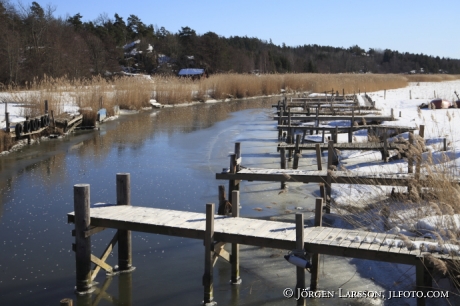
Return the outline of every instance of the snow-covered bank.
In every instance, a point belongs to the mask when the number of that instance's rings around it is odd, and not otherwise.
[[[426,152],[422,154],[422,161],[430,160],[432,166],[436,165],[437,169],[431,167],[430,171],[439,171],[439,169],[449,169],[450,173],[456,174],[460,164],[460,133],[455,130],[459,128],[456,123],[460,117],[460,109],[453,108],[432,110],[428,109],[418,109],[423,102],[427,104],[433,99],[438,97],[455,101],[454,91],[460,91],[460,81],[454,81],[435,83],[411,83],[408,87],[399,89],[375,92],[367,94],[375,101],[376,108],[380,109],[383,115],[390,115],[392,107],[397,120],[382,123],[386,125],[416,126],[425,125]],[[380,151],[370,152],[341,151],[339,167],[352,171],[358,171],[362,173],[408,173],[408,160],[398,160],[386,163],[382,162]],[[457,217],[450,217],[449,221],[432,210],[427,209],[423,216],[404,213],[406,209],[392,211],[390,224],[396,228],[424,233],[431,231],[441,233],[443,237],[447,238],[445,233],[447,229],[458,230],[460,225],[455,222]],[[388,198],[392,190],[391,186],[343,185],[335,184],[333,188],[333,201],[336,206],[366,207],[367,203],[377,203]],[[356,131],[354,140],[367,135],[361,131]],[[347,142],[346,134],[341,134],[338,142]],[[447,138],[447,152],[442,152],[444,138]],[[406,192],[406,187],[396,187],[395,192]],[[396,136],[408,140],[408,133]],[[374,217],[378,217],[379,211],[374,210]],[[422,168],[422,173],[427,172]],[[448,203],[453,205],[457,203]]]

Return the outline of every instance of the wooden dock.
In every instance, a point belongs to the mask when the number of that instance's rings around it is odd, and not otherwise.
[[[388,143],[385,149],[385,142],[367,142],[363,143],[334,143],[333,145],[334,149],[345,150],[374,150],[383,151],[384,149],[391,150],[398,150],[402,151],[407,149],[407,145],[402,143],[390,142]],[[315,150],[318,144],[319,145],[321,150],[328,150],[328,143],[319,143],[317,144],[313,143],[303,143],[298,145],[294,144],[280,143],[277,147],[277,151],[280,151],[281,147],[287,150],[297,150],[300,152],[304,150]]]
[[[301,121],[306,122],[318,120],[321,121],[332,121],[353,120],[357,122],[364,122],[362,121],[371,122],[394,121],[394,116],[390,115],[370,115],[364,116],[354,115],[336,115],[338,116],[330,115],[308,116],[289,116],[274,116],[273,120],[282,120]]]
[[[366,173],[355,171],[341,171],[319,170],[276,169],[252,168],[243,168],[235,173],[226,172],[216,173],[216,179],[238,181],[258,181],[281,182],[317,183],[327,183],[330,179],[330,183],[345,184],[383,185],[390,186],[408,186],[409,182],[415,179],[415,174],[411,173],[397,173],[393,174],[377,173]],[[425,179],[421,175],[420,180]],[[460,183],[460,179],[457,181]]]
[[[351,116],[352,114],[353,113],[360,116],[374,115],[378,115],[382,113],[380,111],[370,110],[364,110],[348,108],[344,108],[339,110],[334,110],[336,109],[331,110],[330,108],[323,108],[325,109],[320,109],[319,115],[342,115]],[[296,111],[276,112],[277,116],[289,116],[289,112],[293,116],[315,116],[315,113],[307,110],[308,111]]]
[[[203,305],[215,305],[213,287],[213,267],[218,256],[230,261],[232,270],[231,283],[237,285],[241,283],[239,275],[239,244],[290,250],[301,250],[312,255],[312,266],[311,290],[316,290],[319,272],[319,254],[324,254],[412,265],[416,266],[416,281],[418,290],[426,291],[432,286],[431,267],[424,257],[427,253],[442,259],[457,259],[457,256],[436,252],[428,253],[429,247],[416,247],[415,240],[411,243],[405,243],[396,235],[326,227],[321,226],[323,199],[316,199],[315,226],[309,227],[304,225],[303,214],[296,214],[296,224],[274,221],[240,218],[237,208],[232,211],[232,217],[215,215],[215,208],[213,203],[206,204],[206,213],[198,213],[146,207],[136,207],[131,205],[130,186],[130,175],[117,173],[117,204],[108,204],[98,207],[90,207],[90,190],[87,184],[74,185],[74,205],[75,211],[68,214],[68,221],[75,224],[73,249],[76,253],[77,291],[81,295],[91,293],[94,277],[101,268],[109,272],[133,272],[131,246],[131,231],[159,234],[204,240],[205,254],[205,270],[203,278],[204,292]],[[100,258],[91,254],[91,236],[107,228],[117,229],[117,232]],[[118,267],[117,271],[105,262],[118,241]],[[305,270],[297,267],[297,288],[305,288]],[[239,207],[239,191],[233,190],[232,207]],[[222,247],[229,242],[232,246],[231,255]],[[418,305],[424,305],[424,299],[418,298]],[[297,305],[305,305],[305,299],[300,299]],[[90,269],[92,262],[96,265],[95,270]]]
[[[103,207],[94,207],[90,209],[90,222],[91,226],[135,231],[204,240],[206,230],[206,214],[155,208],[120,205],[114,205]],[[324,227],[304,227],[305,247],[306,252],[367,259],[406,264],[415,264],[423,253],[420,249],[409,250],[404,244],[397,244],[391,247],[383,245],[385,240],[400,240],[396,234],[384,234],[353,230]],[[238,217],[238,218],[214,215],[214,241],[233,243],[288,250],[296,249],[296,227],[291,223]],[[70,212],[67,219],[71,223],[75,223],[75,212]],[[353,242],[357,236],[361,238],[359,242]],[[367,242],[366,238],[372,236],[371,240]],[[381,240],[378,244],[375,239]],[[381,251],[385,248],[385,253]]]

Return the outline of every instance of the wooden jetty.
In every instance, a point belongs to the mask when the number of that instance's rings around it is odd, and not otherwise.
[[[390,142],[386,144],[383,142],[366,142],[364,143],[333,143],[333,148],[340,150],[375,150],[379,151],[390,150],[397,150],[402,152],[407,150],[407,145],[402,143]],[[315,150],[319,147],[321,151],[328,150],[328,143],[310,143],[294,144],[280,143],[277,147],[278,152],[283,148],[289,151],[296,151],[300,152],[304,150]]]
[[[352,134],[354,131],[366,129],[371,136],[383,136],[383,138],[407,132],[411,133],[418,129],[415,127],[388,125],[362,125],[340,126],[329,126],[307,125],[277,125],[278,133],[278,139],[283,138],[283,131],[287,131],[286,139],[288,143],[292,143],[297,130],[303,132],[302,140],[304,140],[308,132],[311,136],[316,131],[317,136],[320,132],[322,134],[322,138],[321,142],[325,142],[325,136],[326,132],[330,133],[334,142],[337,143],[337,137],[338,133],[348,133],[348,142],[352,143],[353,139]]]
[[[64,133],[69,133],[79,125],[81,124],[83,116],[81,115],[72,115],[64,114],[60,118],[55,118],[52,109],[49,115],[48,106],[48,101],[45,99],[45,110],[44,115],[38,116],[31,118],[26,116],[26,120],[22,122],[17,122],[12,128],[9,118],[9,114],[7,110],[7,103],[5,107],[5,117],[6,125],[5,132],[9,133],[10,137],[16,140],[27,139],[29,144],[33,135],[39,135],[46,131],[52,132],[52,131],[56,132],[56,128],[62,129]]]
[[[229,260],[232,266],[231,283],[237,285],[241,283],[239,272],[239,244],[267,247],[289,250],[301,250],[313,255],[312,266],[311,290],[316,290],[319,276],[319,254],[365,259],[412,265],[416,266],[416,282],[418,290],[427,291],[432,287],[432,267],[423,255],[429,254],[445,260],[455,258],[442,253],[429,253],[401,242],[397,235],[325,227],[321,226],[323,199],[316,199],[315,227],[305,227],[302,213],[296,214],[296,224],[274,221],[239,218],[238,209],[232,211],[232,217],[215,215],[215,208],[213,203],[206,204],[206,214],[147,207],[136,207],[131,205],[130,186],[130,174],[122,173],[117,175],[116,185],[117,193],[117,204],[94,207],[90,207],[90,186],[86,184],[74,185],[74,212],[68,213],[68,221],[75,224],[75,243],[73,247],[76,253],[76,289],[78,294],[87,294],[91,292],[95,275],[101,268],[112,274],[114,270],[105,261],[118,241],[118,272],[132,271],[131,231],[136,231],[204,240],[205,264],[203,280],[204,290],[203,305],[215,305],[213,287],[213,267],[218,255]],[[117,232],[100,258],[91,254],[91,236],[107,228],[117,229]],[[305,288],[305,270],[297,267],[297,288]],[[233,189],[232,206],[239,207],[239,192]],[[226,242],[232,244],[232,255],[222,248]],[[300,298],[297,305],[305,305],[305,299]],[[418,305],[424,305],[424,298],[418,298]],[[91,262],[97,265],[95,269],[91,269]]]
[[[327,170],[322,170],[321,153],[320,145],[316,143],[316,150],[318,169],[317,171],[307,170],[298,170],[299,154],[295,154],[293,169],[287,169],[285,148],[280,147],[281,169],[248,168],[241,166],[241,150],[239,142],[235,144],[235,152],[239,152],[230,156],[230,168],[226,168],[220,173],[216,173],[216,179],[229,180],[229,198],[233,190],[239,190],[239,185],[242,180],[251,181],[264,181],[281,182],[281,189],[285,187],[286,182],[314,183],[318,183],[322,186],[321,193],[326,203],[326,211],[330,213],[331,205],[332,184],[354,184],[375,185],[398,186],[405,186],[410,190],[415,182],[422,184],[428,177],[420,174],[420,163],[416,163],[415,175],[413,170],[414,160],[420,159],[420,157],[408,156],[408,172],[388,174],[384,173],[366,173],[354,171],[331,171],[331,165],[337,165],[337,156],[334,147],[334,141],[328,142],[328,165]],[[388,142],[385,140],[382,158],[386,160],[388,156]],[[410,136],[410,145],[414,145],[414,137]],[[300,146],[300,135],[298,135],[296,145]],[[460,178],[453,180],[460,185]],[[290,153],[289,160],[293,156]],[[294,150],[298,152],[298,148]]]
[[[381,111],[373,110],[363,110],[359,109],[345,108],[337,110],[335,109],[331,110],[330,108],[325,108],[320,110],[319,114],[324,115],[342,115],[351,116],[353,112],[354,113],[360,116],[374,115],[378,115],[382,112]],[[290,112],[292,116],[314,116],[315,114],[314,112],[310,111],[307,108],[307,111],[294,111],[290,110],[285,112],[284,111],[280,111],[276,112],[277,116],[289,116]]]
[[[299,121],[308,122],[317,120],[324,121],[353,120],[357,122],[374,122],[391,121],[395,120],[393,115],[373,115],[361,116],[353,115],[355,116],[347,115],[330,115],[308,116],[293,116],[274,116],[273,119],[276,120],[280,120],[285,121],[283,120]]]

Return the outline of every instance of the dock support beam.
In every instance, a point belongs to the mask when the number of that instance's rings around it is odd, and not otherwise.
[[[206,206],[206,227],[204,240],[205,252],[205,264],[204,262],[205,271],[203,276],[204,296],[203,305],[208,306],[212,306],[217,304],[214,302],[213,289],[213,266],[214,250],[213,246],[214,238],[214,203],[207,203]]]
[[[231,282],[234,286],[235,285],[241,284],[242,281],[240,277],[239,268],[239,244],[235,243],[231,243],[231,258],[230,256],[231,263]],[[239,191],[233,191],[232,200],[232,217],[236,218],[239,217]]]
[[[234,174],[238,172],[239,165],[238,164],[237,154],[235,153],[230,155],[230,173]],[[232,191],[235,190],[239,190],[239,184],[237,181],[233,180],[229,180],[229,187],[228,196],[228,200],[231,204],[232,200]]]
[[[296,284],[295,293],[297,301],[297,305],[306,306],[306,299],[298,295],[306,288],[305,281],[305,269],[300,267],[296,267],[296,272],[297,280]],[[296,213],[295,219],[296,221],[296,249],[303,252],[304,246],[304,219],[302,213]]]
[[[286,151],[284,147],[282,148],[280,148],[280,155],[281,159],[280,164],[281,162],[280,168],[282,169],[286,169]],[[286,184],[283,180],[283,182],[281,182],[281,189],[285,189],[286,188]]]
[[[318,287],[319,273],[319,263],[320,255],[317,253],[313,253],[312,256],[311,279],[310,290],[312,291],[316,291]],[[316,198],[315,213],[315,226],[322,226],[322,222],[323,200],[322,198]]]
[[[118,230],[118,271],[128,272],[134,270],[132,266],[132,244],[131,231],[127,230]],[[118,173],[116,176],[116,185],[117,201],[117,205],[131,205],[130,180],[130,173]]]
[[[79,294],[87,294],[92,292],[91,269],[91,240],[90,236],[86,237],[85,232],[89,229],[90,223],[90,184],[78,184],[74,186],[74,200],[75,222],[75,243],[76,265],[76,292]]]
[[[320,172],[322,169],[322,162],[321,151],[320,144],[316,144],[315,146],[316,152],[317,164],[317,168]]]

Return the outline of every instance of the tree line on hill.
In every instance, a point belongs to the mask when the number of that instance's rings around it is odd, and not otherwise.
[[[122,71],[147,73],[174,74],[181,68],[205,68],[208,73],[232,72],[239,73],[364,73],[441,73],[460,74],[460,60],[389,50],[363,49],[356,45],[348,48],[313,45],[291,47],[284,45],[278,46],[269,41],[246,37],[233,36],[226,38],[212,32],[200,35],[189,27],[183,27],[177,33],[173,33],[162,27],[158,29],[144,23],[135,15],[131,15],[125,20],[116,13],[113,18],[103,14],[93,21],[82,21],[83,17],[79,13],[65,18],[53,16],[54,11],[51,6],[44,8],[34,1],[28,8],[20,3],[15,6],[6,0],[0,0],[0,82],[4,84],[22,84],[46,77],[58,78],[81,79],[97,75],[109,76]]]

